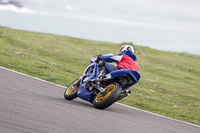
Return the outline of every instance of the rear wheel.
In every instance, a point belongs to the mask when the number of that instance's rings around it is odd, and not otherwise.
[[[75,87],[74,84],[77,80],[78,82],[78,79],[76,80],[70,84],[67,88],[64,93],[64,96],[66,100],[71,100],[76,98],[77,96],[77,92],[79,87],[76,85]]]
[[[122,90],[122,88],[118,83],[114,82],[110,84],[109,83],[106,87],[105,86],[106,90],[105,92],[99,92],[99,93],[95,98],[94,96],[93,103],[94,107],[100,109],[104,109],[108,107],[118,100],[121,94]]]

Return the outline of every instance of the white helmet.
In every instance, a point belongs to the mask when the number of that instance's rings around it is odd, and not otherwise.
[[[134,48],[130,45],[123,45],[120,49],[119,53],[121,53],[126,52],[129,48],[134,54]]]

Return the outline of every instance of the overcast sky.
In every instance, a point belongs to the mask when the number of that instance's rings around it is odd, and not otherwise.
[[[92,40],[98,40],[118,43],[125,42],[132,42],[138,45],[146,46],[162,50],[170,51],[187,52],[196,54],[200,54],[200,0],[142,0],[138,1],[134,0],[55,0],[0,0],[0,25],[18,29],[43,32],[76,37],[84,38]]]

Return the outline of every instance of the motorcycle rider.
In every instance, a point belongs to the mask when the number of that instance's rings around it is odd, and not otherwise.
[[[134,48],[130,45],[123,45],[120,49],[119,54],[115,56],[99,56],[98,55],[97,60],[102,60],[106,62],[105,67],[106,67],[106,71],[109,73],[114,70],[125,69],[137,71],[139,70],[139,67],[137,61],[137,57],[134,53]],[[107,62],[115,62],[117,63],[117,67],[109,63]]]

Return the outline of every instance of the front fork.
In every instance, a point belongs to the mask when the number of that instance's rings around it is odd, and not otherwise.
[[[83,77],[81,77],[75,82],[74,82],[73,86],[79,86],[80,84],[81,78]]]

